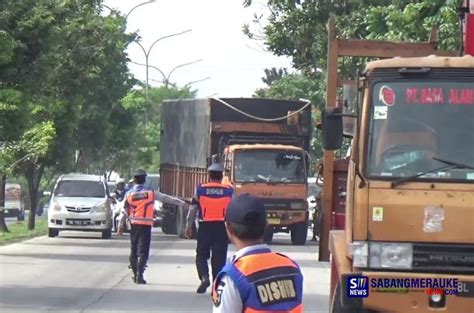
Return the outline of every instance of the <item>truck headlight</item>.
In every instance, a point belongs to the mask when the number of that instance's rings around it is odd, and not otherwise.
[[[290,204],[290,208],[293,209],[304,209],[305,207],[305,203],[303,202],[291,202]]]
[[[368,265],[368,243],[366,242],[354,242],[349,245],[350,253],[353,258],[353,263],[354,267],[367,267]]]
[[[370,242],[370,268],[382,268],[405,269],[412,269],[413,245],[410,243],[398,243],[376,242]]]

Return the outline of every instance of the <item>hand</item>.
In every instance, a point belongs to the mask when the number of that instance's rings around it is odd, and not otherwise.
[[[190,227],[186,227],[185,232],[185,238],[190,239],[192,239],[192,228]]]
[[[118,235],[121,236],[123,235],[123,228],[119,228],[117,232]]]

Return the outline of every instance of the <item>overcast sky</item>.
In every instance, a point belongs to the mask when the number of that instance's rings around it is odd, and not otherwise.
[[[247,38],[242,32],[242,25],[251,22],[254,13],[265,13],[263,1],[257,1],[251,8],[243,8],[243,0],[156,0],[156,2],[136,8],[128,17],[127,31],[131,32],[139,30],[142,45],[147,49],[158,38],[190,29],[193,31],[175,37],[164,39],[155,45],[149,57],[149,64],[158,67],[166,76],[175,66],[201,59],[198,63],[176,69],[170,77],[170,81],[182,85],[209,77],[210,79],[192,84],[198,91],[199,98],[217,94],[221,97],[240,97],[251,96],[256,88],[265,86],[261,80],[263,69],[271,67],[291,67],[289,59],[275,56],[269,52],[262,51],[261,45]],[[142,0],[106,0],[105,5],[118,9],[125,14],[136,5],[146,1]],[[137,44],[133,43],[128,48],[129,58],[134,62],[145,63],[145,55]],[[137,79],[145,81],[145,67],[130,63],[130,69]],[[150,79],[162,80],[162,76],[157,70],[150,68]],[[159,85],[159,83],[149,80],[150,85]]]

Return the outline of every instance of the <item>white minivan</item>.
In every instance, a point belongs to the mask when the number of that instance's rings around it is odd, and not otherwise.
[[[48,236],[53,237],[57,236],[60,230],[72,230],[101,232],[103,240],[111,238],[112,220],[112,212],[110,199],[106,190],[107,186],[102,176],[97,175],[75,174],[67,174],[59,177],[55,185],[51,198],[48,211]]]

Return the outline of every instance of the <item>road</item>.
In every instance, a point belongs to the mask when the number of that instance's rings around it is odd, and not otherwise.
[[[156,229],[153,234],[152,250],[148,269],[145,274],[148,285],[134,285],[128,267],[129,236],[120,237],[115,234],[111,240],[99,239],[100,234],[72,232],[62,232],[58,238],[40,237],[21,243],[0,247],[0,312],[100,312],[211,312],[210,296],[195,294],[198,282],[194,265],[194,251],[196,242],[165,235]],[[293,258],[300,264],[305,278],[304,285],[304,303],[306,312],[328,312],[329,264],[317,262],[317,245],[311,241],[305,246],[291,247],[288,234],[275,235],[272,249],[285,253]],[[230,245],[229,257],[235,250]]]

